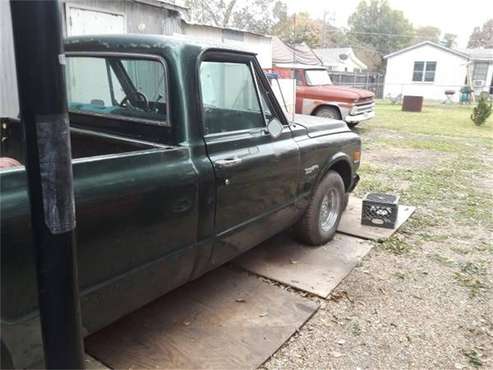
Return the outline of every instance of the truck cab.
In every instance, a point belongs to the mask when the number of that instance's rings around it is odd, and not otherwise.
[[[374,94],[366,90],[334,85],[327,70],[323,67],[298,64],[284,64],[275,66],[272,70],[277,73],[283,78],[287,78],[294,73],[294,78],[296,81],[296,98],[295,111],[299,114],[311,115],[342,120],[346,122],[349,127],[353,127],[363,121],[373,118],[375,114],[374,109]]]
[[[155,35],[114,35],[69,38],[65,43],[66,75],[77,226],[77,252],[83,332],[89,335],[175,288],[221,265],[285,229],[294,227],[299,240],[309,245],[322,245],[334,236],[349,193],[357,185],[361,146],[360,138],[342,122],[301,115],[288,119],[284,114],[254,54]],[[42,347],[24,153],[23,124],[17,119],[6,119],[1,124],[0,210],[1,216],[1,328],[2,368],[42,366]]]

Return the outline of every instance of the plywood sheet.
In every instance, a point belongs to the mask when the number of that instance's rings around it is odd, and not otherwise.
[[[260,245],[235,261],[241,267],[251,272],[325,298],[344,278],[371,249],[371,244],[366,241],[345,235],[337,234],[332,241],[322,247],[312,247],[301,245],[284,234],[280,234],[274,238]]]
[[[389,229],[371,226],[362,225],[361,222],[362,200],[355,197],[350,197],[347,208],[342,217],[337,231],[349,235],[371,240],[385,240],[392,236],[392,235],[412,214],[415,210],[415,207],[399,205],[397,224],[394,229]]]
[[[110,369],[89,355],[86,354],[85,359],[85,364],[84,362],[85,369],[92,370],[106,370]]]
[[[226,268],[220,268],[150,304],[101,331],[89,337],[86,341],[86,351],[103,363],[113,368],[162,368],[199,369],[206,368],[225,369],[240,368],[245,369],[258,367],[276,351],[317,309],[318,305],[310,300],[268,284],[255,276]]]

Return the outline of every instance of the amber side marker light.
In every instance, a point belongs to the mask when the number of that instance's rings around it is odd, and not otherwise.
[[[359,162],[361,157],[361,152],[359,149],[358,151],[354,151],[353,154],[353,162]]]

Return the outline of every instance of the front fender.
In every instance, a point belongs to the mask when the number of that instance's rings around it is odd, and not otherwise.
[[[341,175],[345,184],[347,190],[350,186],[354,172],[352,161],[352,159],[347,153],[343,152],[337,152],[332,156],[326,159],[320,171],[316,180],[316,185],[323,179],[329,170],[334,169],[337,167],[336,171]],[[344,166],[348,171],[343,170]],[[312,188],[314,189],[317,187],[315,186]]]

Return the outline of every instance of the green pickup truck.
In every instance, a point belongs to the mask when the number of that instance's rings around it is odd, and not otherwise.
[[[254,54],[188,42],[179,39],[147,35],[69,37],[65,44],[65,59],[77,219],[77,247],[83,328],[84,336],[92,333],[171,290],[219,266],[290,226],[303,243],[320,246],[333,237],[350,192],[357,186],[361,139],[341,121],[298,115],[288,118],[277,101]],[[25,168],[22,126],[18,120],[4,120],[1,125],[1,330],[2,367],[30,367],[42,360],[42,346],[37,305],[37,293]]]

